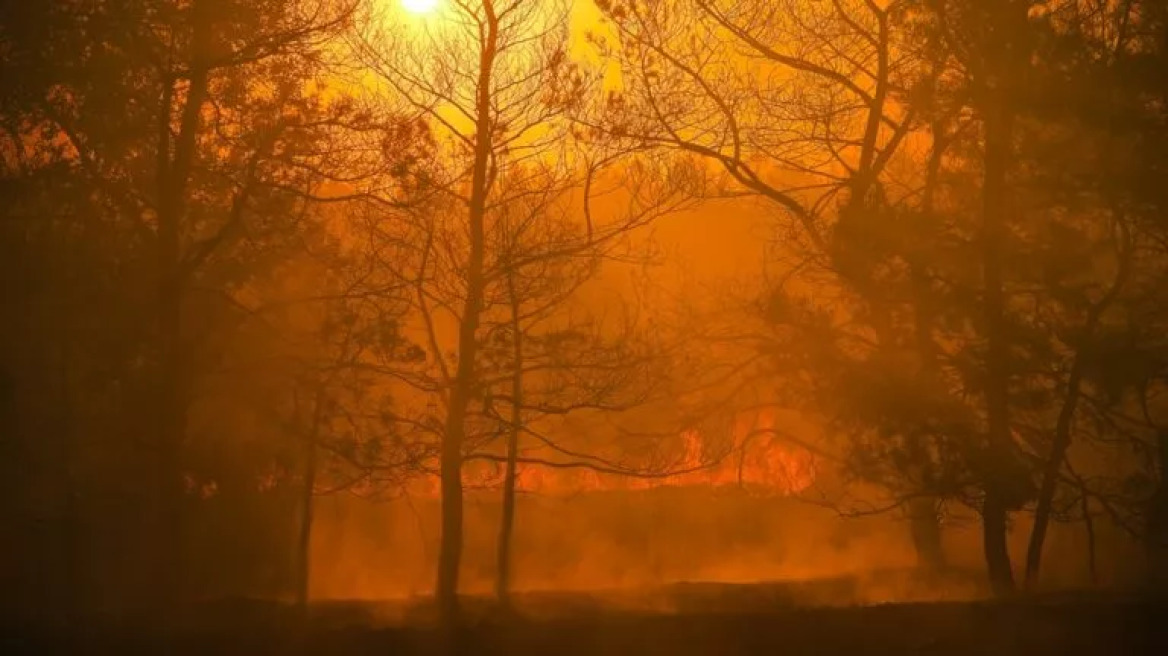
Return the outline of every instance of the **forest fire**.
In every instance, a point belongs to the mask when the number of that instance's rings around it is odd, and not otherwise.
[[[668,471],[679,472],[633,476],[604,473],[585,468],[561,469],[537,465],[520,465],[516,489],[523,492],[557,495],[624,490],[644,490],[662,488],[704,487],[716,488],[737,487],[765,496],[788,496],[804,491],[815,482],[816,458],[804,449],[792,446],[773,436],[738,437],[733,450],[712,462],[703,452],[701,437],[695,430],[682,435],[685,454],[669,467]],[[466,479],[469,487],[490,487],[489,480],[474,481],[472,472],[467,472]]]
[[[311,626],[318,608],[341,599],[424,605],[450,647],[490,609],[491,624],[531,632],[520,597],[672,590],[658,611],[778,614],[800,625],[792,606],[992,596],[1022,602],[1055,590],[1168,591],[1168,74],[1168,1],[1149,0],[11,0],[0,2],[0,522],[0,620],[79,636],[90,652],[138,653],[87,642],[111,624],[186,622],[209,600],[245,598],[283,618],[263,630],[305,642],[277,653],[415,653],[340,646]],[[975,619],[933,652],[1044,654],[1051,632],[1009,629],[987,646]],[[711,636],[702,654],[800,652],[790,634],[750,645],[753,627],[693,621]],[[655,653],[644,644],[551,638],[550,653]],[[849,616],[838,626],[880,626],[881,653],[917,653],[891,639],[880,611]],[[527,654],[498,633],[472,645],[492,653]],[[659,652],[694,656],[684,630]],[[1071,636],[1097,608],[1061,626]],[[639,614],[616,632],[641,635]]]
[[[520,491],[548,495],[570,495],[594,491],[639,490],[662,488],[710,487],[714,488],[737,487],[750,490],[757,494],[779,496],[797,494],[811,486],[815,479],[815,457],[803,449],[792,447],[771,439],[759,439],[714,463],[703,461],[700,443],[696,438],[688,438],[686,453],[675,469],[683,473],[633,476],[599,473],[587,468],[557,468],[538,465],[520,465],[515,488]],[[499,477],[497,473],[476,475],[468,471],[463,477],[468,488],[489,488],[499,486]]]
[[[761,496],[792,496],[804,491],[815,483],[817,471],[817,457],[807,449],[792,443],[775,430],[775,415],[771,410],[742,414],[735,419],[728,435],[704,435],[699,429],[689,429],[679,435],[677,453],[657,465],[626,465],[618,469],[611,463],[585,460],[564,462],[520,457],[517,466],[516,491],[525,493],[562,496],[591,492],[633,491],[666,488],[739,488]],[[498,489],[502,484],[502,462],[464,464],[462,477],[465,489],[482,490]],[[434,498],[440,496],[438,476],[427,476],[408,485],[409,494]]]

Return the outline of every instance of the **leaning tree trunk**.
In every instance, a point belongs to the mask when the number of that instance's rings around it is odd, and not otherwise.
[[[506,448],[506,458],[501,517],[498,537],[496,595],[504,610],[511,607],[510,589],[512,556],[512,542],[515,513],[518,448],[522,418],[523,390],[523,337],[520,322],[520,306],[514,285],[514,270],[508,272],[508,290],[510,299],[513,360],[511,417]]]
[[[1059,478],[1071,443],[1071,429],[1080,395],[1083,370],[1081,353],[1075,359],[1069,376],[1067,393],[1057,421],[1053,445],[1044,467],[1027,553],[1025,580],[1027,589],[1033,589],[1037,584],[1045,540],[1049,525]]]
[[[488,173],[493,150],[492,91],[494,67],[498,44],[498,21],[492,2],[488,0],[484,5],[485,21],[477,82],[475,147],[468,214],[470,244],[466,275],[467,290],[459,329],[458,364],[452,388],[441,449],[441,536],[436,595],[442,626],[450,628],[458,624],[460,611],[457,597],[463,541],[463,489],[461,481],[466,415],[475,387],[475,363],[478,347],[477,336],[483,305],[484,285],[485,214],[490,183]]]
[[[1117,214],[1121,242],[1119,269],[1109,289],[1100,301],[1092,306],[1085,321],[1081,336],[1082,342],[1078,345],[1067,381],[1067,392],[1057,420],[1052,448],[1044,465],[1034,521],[1027,552],[1026,585],[1030,589],[1037,584],[1044,544],[1049,525],[1057,485],[1073,439],[1072,428],[1078,405],[1082,396],[1082,388],[1086,365],[1086,352],[1104,314],[1121,294],[1130,275],[1132,260],[1130,235],[1122,216]]]

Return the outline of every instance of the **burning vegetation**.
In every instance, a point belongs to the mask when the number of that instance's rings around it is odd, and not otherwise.
[[[1168,575],[1168,251],[1168,9],[1153,0],[67,0],[0,4],[0,515],[0,576],[8,615],[66,627],[147,613],[178,621],[209,600],[243,597],[291,607],[306,622],[314,602],[395,600],[398,621],[438,621],[448,638],[479,617],[621,611],[689,612],[1036,594],[1068,588],[1161,590]]]

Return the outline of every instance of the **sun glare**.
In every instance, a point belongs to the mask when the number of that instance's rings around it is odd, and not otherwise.
[[[431,13],[439,7],[440,0],[401,0],[401,4],[404,9],[410,13],[422,15]]]

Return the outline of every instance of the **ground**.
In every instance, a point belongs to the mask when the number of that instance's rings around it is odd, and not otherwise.
[[[798,655],[915,654],[999,656],[1168,654],[1168,601],[1139,595],[1055,595],[1006,601],[893,604],[841,607],[800,607],[792,602],[787,586],[722,586],[707,584],[675,587],[668,594],[681,602],[655,608],[600,603],[593,598],[558,595],[523,599],[521,606],[543,605],[546,611],[538,617],[504,618],[471,600],[468,625],[458,633],[455,648],[459,654],[588,656],[669,656],[794,654]],[[387,622],[383,604],[331,604],[315,606],[307,618],[289,607],[237,600],[205,606],[198,618],[163,630],[143,623],[110,623],[72,631],[10,627],[0,640],[0,654],[235,654],[260,655],[439,654],[444,643],[437,629]]]

